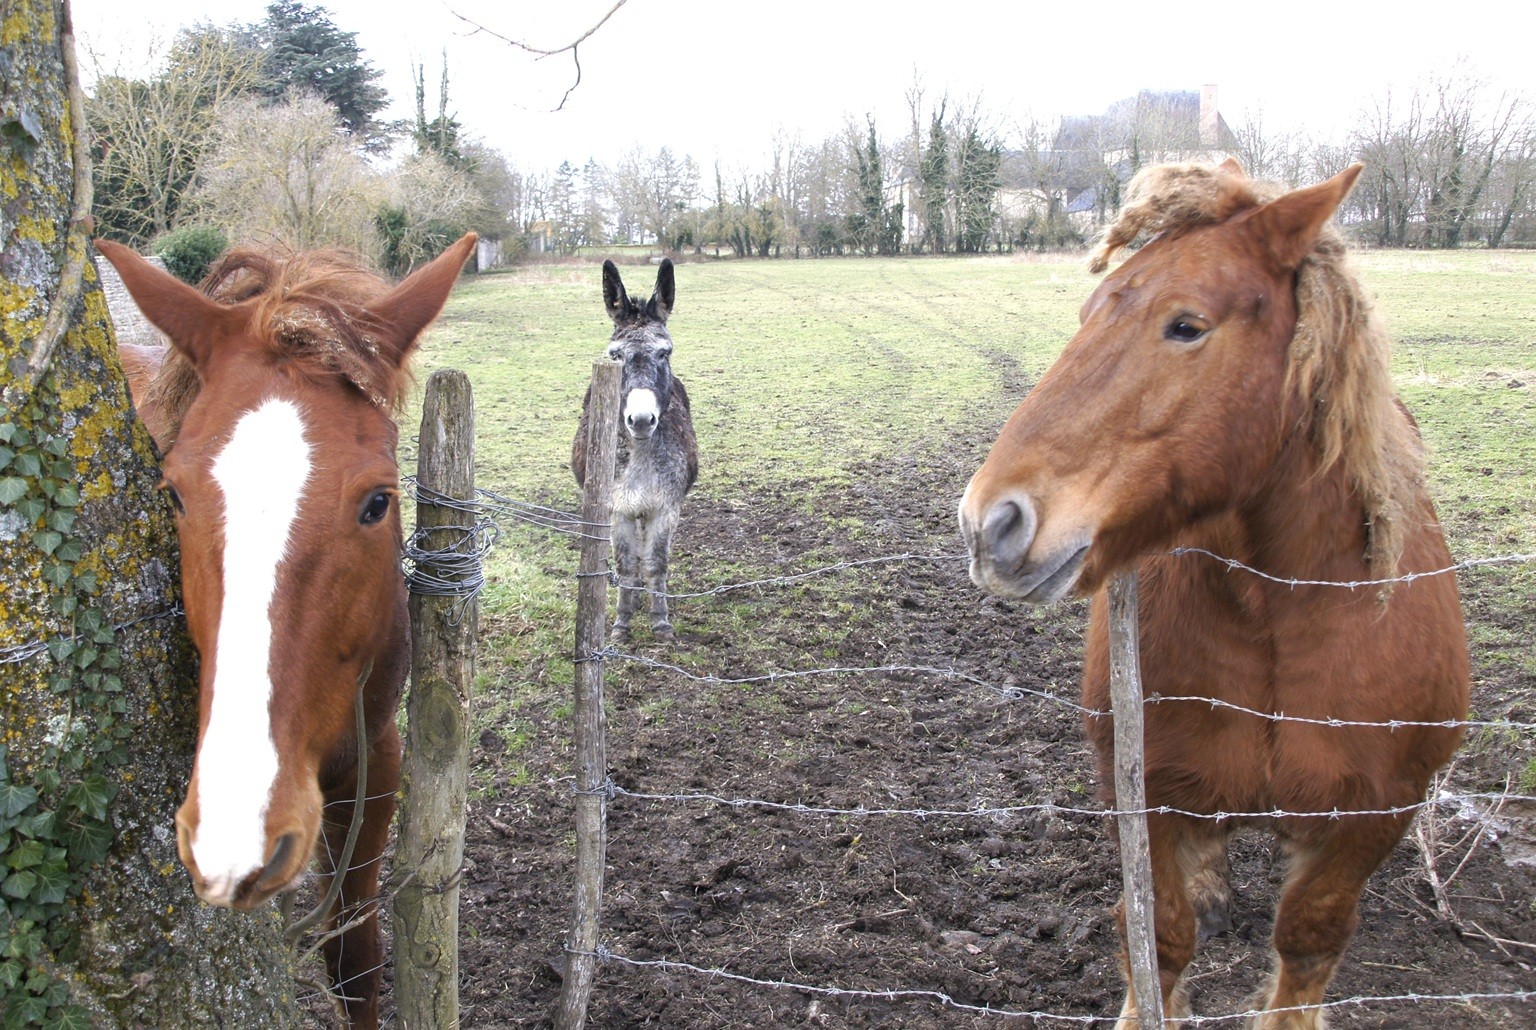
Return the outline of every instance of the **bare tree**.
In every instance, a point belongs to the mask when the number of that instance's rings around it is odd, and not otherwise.
[[[230,238],[273,238],[299,248],[336,244],[369,253],[377,248],[372,219],[383,197],[382,183],[340,129],[335,110],[318,97],[299,93],[274,106],[264,106],[253,100],[232,104],[223,118],[216,147],[196,196],[197,208],[204,218],[224,228]]]
[[[104,234],[139,245],[176,227],[184,216],[184,202],[195,181],[196,172],[215,139],[221,116],[233,99],[253,90],[258,82],[262,51],[236,30],[205,25],[181,31],[164,59],[163,69],[142,82],[107,71],[97,61],[95,94],[87,102],[87,115],[95,135],[96,214]]]

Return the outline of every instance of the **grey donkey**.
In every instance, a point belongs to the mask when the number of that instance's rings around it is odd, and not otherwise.
[[[607,352],[610,358],[623,361],[620,421],[613,500],[612,538],[620,585],[618,611],[612,637],[625,640],[641,594],[649,592],[652,630],[658,641],[675,639],[665,596],[672,534],[679,523],[684,496],[697,479],[698,457],[688,395],[682,382],[672,374],[670,364],[673,343],[666,326],[675,298],[674,269],[670,259],[663,259],[650,300],[640,305],[628,296],[613,261],[604,261],[602,297],[614,327]],[[571,468],[579,485],[585,482],[589,389],[572,449]]]

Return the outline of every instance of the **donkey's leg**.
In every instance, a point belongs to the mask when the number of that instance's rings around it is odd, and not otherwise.
[[[1297,837],[1286,840],[1285,849],[1292,864],[1277,912],[1273,941],[1279,964],[1269,986],[1263,1014],[1249,1024],[1256,1030],[1320,1030],[1327,1025],[1323,1009],[1293,1010],[1300,1006],[1319,1005],[1358,921],[1358,900],[1368,878],[1388,856],[1407,827],[1408,816],[1352,816],[1335,823],[1302,827]]]
[[[643,572],[645,581],[650,590],[650,609],[653,633],[658,640],[670,641],[675,639],[675,631],[669,619],[668,602],[666,597],[669,557],[672,534],[679,520],[679,514],[676,509],[668,507],[656,511],[648,521],[645,537],[643,557]]]
[[[631,619],[638,602],[641,584],[640,559],[642,527],[637,519],[615,513],[613,519],[612,541],[619,580],[619,594],[617,616],[611,633],[615,640],[628,640]]]
[[[395,805],[395,792],[398,787],[401,743],[392,718],[381,736],[370,747],[363,820],[355,846],[342,876],[342,889],[326,920],[327,931],[347,927],[323,945],[330,982],[343,1000],[351,1030],[373,1030],[378,1026],[383,947],[377,918],[379,867]],[[357,786],[355,772],[327,792],[323,833],[325,853],[320,857],[322,893],[328,889],[344,847],[356,802]]]
[[[1230,911],[1233,902],[1227,846],[1229,831],[1214,821],[1192,820],[1181,842],[1179,860],[1191,904],[1197,916],[1197,940],[1201,941],[1230,930],[1233,926]]]
[[[1147,816],[1153,881],[1155,941],[1166,1027],[1179,1027],[1189,1010],[1181,979],[1194,954],[1196,941],[1195,912],[1185,888],[1185,873],[1180,863],[1181,854],[1187,850],[1186,838],[1198,830],[1187,817],[1156,814]],[[1141,1027],[1134,995],[1130,983],[1124,904],[1123,899],[1116,908],[1116,918],[1120,934],[1122,964],[1125,969],[1128,988],[1116,1030],[1137,1030]]]

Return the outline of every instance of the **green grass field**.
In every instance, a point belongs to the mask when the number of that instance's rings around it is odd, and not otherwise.
[[[747,511],[758,496],[782,497],[814,521],[830,499],[870,474],[900,478],[903,464],[941,453],[982,456],[996,431],[1031,383],[1048,367],[1076,327],[1078,306],[1096,284],[1080,257],[781,261],[686,264],[678,268],[674,369],[688,383],[704,469],[694,497]],[[1356,262],[1396,340],[1394,367],[1401,394],[1421,422],[1430,453],[1430,479],[1456,556],[1467,559],[1536,551],[1536,253],[1363,253]],[[610,328],[602,307],[599,269],[591,264],[535,267],[464,281],[428,340],[417,369],[421,382],[437,367],[465,369],[476,390],[479,483],[500,493],[574,511],[580,498],[565,465],[591,363],[602,356]],[[490,563],[484,613],[482,714],[517,744],[515,709],[540,696],[557,714],[569,679],[574,556],[565,539],[539,529],[510,527]],[[1469,573],[1493,615],[1472,624],[1479,670],[1499,669],[1531,682],[1536,659],[1521,612],[1536,586],[1536,566],[1525,564]],[[688,589],[815,565],[812,556],[697,567],[681,556],[672,589]],[[872,527],[843,514],[838,530],[846,539],[871,539],[871,554],[908,548],[873,542]],[[655,268],[635,265],[623,270],[630,293],[649,295]],[[750,612],[720,609],[733,628],[749,628]],[[414,465],[413,443],[402,447],[406,470]],[[415,412],[406,417],[404,437],[414,437]],[[516,691],[495,684],[520,680]]]

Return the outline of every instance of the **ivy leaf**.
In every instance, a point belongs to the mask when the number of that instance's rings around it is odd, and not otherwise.
[[[32,497],[24,500],[17,504],[17,509],[28,523],[33,523],[42,516],[47,506],[43,498]]]
[[[52,555],[59,547],[63,540],[63,534],[53,530],[39,530],[32,535],[32,542],[47,555]]]
[[[7,443],[11,443],[15,435],[18,427],[13,423],[8,421],[0,422],[0,442]],[[0,412],[0,418],[7,417],[10,413],[8,407]]]
[[[111,827],[103,823],[86,823],[69,825],[64,834],[64,842],[68,852],[76,862],[82,862],[88,864],[98,862],[107,855],[114,836]]]
[[[55,562],[51,562],[44,567],[42,575],[44,580],[55,587],[62,588],[68,583],[71,577],[71,568],[66,564]]]
[[[77,646],[72,639],[65,637],[55,637],[47,642],[47,649],[53,659],[57,662],[62,662],[66,659],[76,650]]]
[[[92,1030],[92,1025],[88,1014],[84,1008],[72,1005],[62,1007],[56,1010],[53,1016],[43,1024],[44,1030]]]
[[[60,509],[52,512],[48,515],[47,523],[50,528],[61,533],[67,533],[71,532],[79,514],[71,510]]]
[[[14,476],[0,477],[0,504],[14,504],[28,492],[28,485],[25,479]]]
[[[35,452],[25,451],[17,454],[14,459],[13,466],[20,475],[26,477],[36,477],[41,469],[41,459]]]
[[[66,438],[62,436],[55,436],[47,440],[43,445],[43,450],[55,457],[63,457],[67,452],[68,442]]]
[[[66,794],[66,802],[92,818],[101,821],[106,820],[107,806],[113,798],[116,789],[100,774],[95,774],[73,785]]]
[[[38,882],[38,877],[34,872],[27,870],[19,870],[9,875],[0,886],[0,892],[10,897],[21,899],[29,899]]]
[[[32,893],[32,899],[39,904],[60,904],[66,899],[71,881],[68,870],[63,860],[46,863],[36,870],[37,883]]]
[[[38,796],[37,791],[33,787],[17,786],[7,782],[0,785],[0,814],[8,818],[17,816],[35,803]]]
[[[15,451],[7,447],[0,446],[0,470],[9,465],[15,456]]]
[[[59,487],[53,498],[54,503],[62,507],[70,508],[79,506],[81,502],[78,488],[72,484],[67,483]]]
[[[45,859],[44,845],[38,840],[26,840],[18,847],[14,848],[6,862],[13,870],[22,870],[41,865]]]

